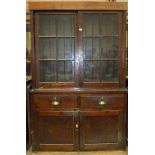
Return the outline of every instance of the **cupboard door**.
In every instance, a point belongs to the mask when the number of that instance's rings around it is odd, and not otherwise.
[[[123,142],[123,129],[122,127],[123,123],[122,112],[119,110],[105,110],[103,111],[82,111],[80,114],[80,132],[81,130],[80,137],[80,149],[83,150],[91,150],[110,149],[114,149],[121,148],[121,146]]]
[[[122,49],[122,37],[123,31],[119,31],[122,29],[122,22],[121,13],[115,12],[93,12],[89,13],[87,12],[81,11],[80,18],[81,23],[80,23],[82,28],[83,26],[83,30],[81,33],[80,32],[82,49],[83,53],[81,54],[83,58],[83,62],[81,64],[81,68],[83,68],[82,82],[81,86],[86,87],[119,87],[119,85],[121,85],[123,74],[122,76],[123,71],[123,67],[122,56],[123,56]]]
[[[75,47],[76,33],[75,31],[76,23],[75,19],[76,17],[75,13],[70,13],[42,12],[38,12],[35,17],[36,23],[35,36],[36,46],[35,46],[37,53],[36,58],[37,58],[36,62],[37,72],[36,74],[37,78],[37,86],[40,87],[57,87],[66,86],[71,87],[75,85]]]
[[[64,151],[62,150],[68,151],[66,150],[70,151],[75,150],[77,146],[77,136],[78,135],[74,134],[74,128],[76,121],[76,112],[72,111],[45,111],[41,110],[43,111],[37,111],[35,120],[33,126],[33,132],[34,130],[33,137],[33,144],[32,146],[33,150],[39,150],[48,151],[52,150],[57,151]]]

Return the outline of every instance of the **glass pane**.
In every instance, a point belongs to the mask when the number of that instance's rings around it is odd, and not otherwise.
[[[91,20],[91,15],[84,15],[83,28],[83,35],[86,36],[91,36],[92,34],[92,20],[91,22],[92,18]]]
[[[57,35],[60,36],[74,36],[74,29],[73,20],[73,16],[71,15],[58,15],[57,18]]]
[[[103,38],[101,41],[101,58],[117,58],[118,56],[118,54],[119,42],[117,37],[106,37],[108,38]]]
[[[100,30],[99,27],[99,16],[100,15],[96,14],[91,15],[93,14],[89,15],[84,15],[84,19],[83,26],[84,30],[83,35],[86,36],[98,36],[100,32],[98,31]]]
[[[56,80],[56,61],[40,61],[40,82],[55,82]]]
[[[105,15],[107,14],[102,14],[101,17],[101,28],[102,34],[103,36],[108,35],[118,35],[118,28],[117,15],[111,14]]]
[[[83,20],[83,32],[84,40],[83,38],[84,56],[84,81],[87,82],[105,82],[103,81],[113,82],[118,81],[118,61],[114,58],[118,58],[119,42],[118,19],[118,15],[113,13],[114,14],[88,14],[84,15]],[[102,59],[108,59],[104,61]]]
[[[39,35],[48,36],[56,36],[56,24],[55,15],[40,15],[39,18]]]
[[[102,64],[102,81],[118,81],[118,61],[103,61]]]
[[[74,55],[74,39],[65,39],[65,59],[73,59]]]
[[[84,39],[84,50],[85,54],[84,52],[85,56],[85,59],[91,59],[92,57],[92,39]]]
[[[93,82],[91,81],[95,82],[99,82],[100,81],[99,70],[99,65],[100,61],[85,61],[84,68],[84,81],[89,82]]]
[[[57,62],[58,71],[57,69],[58,77],[58,82],[69,82],[73,80],[73,68],[72,61],[61,61]]]
[[[99,15],[92,15],[92,34],[93,36],[97,36],[100,35],[100,27],[99,29],[100,24],[100,20]]]
[[[92,55],[93,59],[99,59],[100,57],[100,39],[93,39],[92,46]]]
[[[56,59],[56,39],[52,38],[40,38],[39,43],[39,49],[40,59],[51,59],[49,58],[53,59]]]
[[[73,70],[72,70],[74,65],[72,65],[72,61],[65,61],[65,81],[72,81],[73,79]]]
[[[57,70],[58,82],[64,82],[64,69],[65,71],[64,66],[64,61],[59,61],[57,64]]]
[[[84,39],[84,45],[85,59],[99,59],[100,55],[100,39],[96,38],[92,39],[88,38],[90,39],[86,38],[88,39]]]
[[[65,39],[63,39],[59,38],[58,40],[57,38],[57,59],[64,59],[65,57]]]
[[[72,59],[74,56],[74,39],[68,38],[59,38],[58,40],[57,38],[58,53],[57,58],[60,59]]]
[[[70,61],[70,60],[74,60],[74,40],[75,42],[74,33],[74,15],[61,15],[59,14],[55,15],[51,15],[47,14],[49,15],[39,15],[39,25],[38,29],[39,39],[39,56],[40,62],[39,60],[40,70],[40,82],[72,82],[74,77],[74,61]]]

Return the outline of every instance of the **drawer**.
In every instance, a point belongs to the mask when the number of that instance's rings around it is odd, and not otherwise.
[[[122,96],[81,96],[80,108],[84,108],[85,110],[85,108],[89,109],[93,108],[106,109],[119,109],[123,108],[124,102],[124,97]]]
[[[46,95],[37,95],[33,96],[33,104],[34,104],[36,108],[55,108],[53,109],[58,108],[76,108],[77,106],[77,97],[75,96],[62,96],[58,95],[60,96]]]

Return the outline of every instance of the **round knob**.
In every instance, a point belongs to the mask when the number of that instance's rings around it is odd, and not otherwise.
[[[79,31],[82,31],[82,28],[79,28]]]
[[[103,105],[102,106],[106,104],[107,104],[104,100],[100,100],[102,101],[99,101],[99,105]]]
[[[51,104],[55,106],[59,105],[61,103],[58,101],[52,101],[52,103]]]

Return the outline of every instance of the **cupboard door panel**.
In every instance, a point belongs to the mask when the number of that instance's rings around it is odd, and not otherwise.
[[[37,114],[34,127],[34,136],[33,143],[35,147],[32,146],[34,150],[44,150],[48,151],[53,150],[74,150],[76,146],[74,145],[78,142],[76,142],[76,138],[74,132],[74,120],[75,120],[73,111],[38,111]],[[37,147],[35,146],[36,144],[37,146]]]
[[[82,111],[80,114],[80,121],[81,121],[80,125],[81,129],[80,142],[80,149],[83,150],[92,150],[105,149],[116,148],[114,149],[121,147],[122,141],[122,130],[123,120],[122,111],[118,110],[106,110],[102,111]]]

